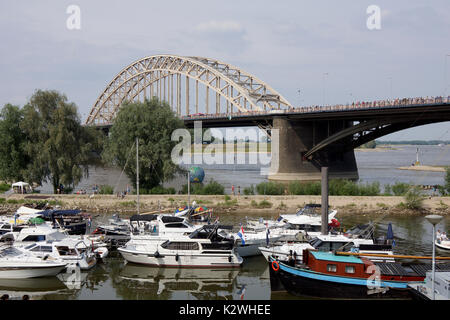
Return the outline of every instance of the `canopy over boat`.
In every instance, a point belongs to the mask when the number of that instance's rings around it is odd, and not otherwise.
[[[144,214],[142,215],[134,215],[130,217],[130,222],[133,221],[152,221],[157,219],[157,215],[153,214]]]
[[[53,214],[53,216],[62,215],[76,215],[82,212],[81,210],[67,210],[53,209],[49,209],[51,210],[46,210],[39,212],[39,215],[41,215],[47,218],[51,217]]]

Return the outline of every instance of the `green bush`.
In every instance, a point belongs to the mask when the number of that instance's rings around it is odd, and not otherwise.
[[[0,183],[0,192],[2,193],[7,191],[11,189],[11,185],[9,184],[4,183]]]
[[[404,197],[405,197],[405,205],[408,209],[412,209],[414,210],[422,208],[423,204],[423,200],[425,199],[425,196],[420,188],[416,186],[414,186],[409,189],[406,193]]]
[[[174,194],[176,193],[175,189],[171,187],[167,188],[165,188],[161,186],[157,186],[155,187],[154,187],[148,191],[148,194]]]
[[[224,193],[224,187],[216,181],[212,180],[208,184],[204,185],[203,183],[191,183],[190,186],[190,192],[191,194],[200,195],[223,195]],[[187,184],[182,186],[182,192],[183,194],[187,194],[188,192]]]
[[[410,184],[400,182],[396,182],[392,187],[392,191],[395,196],[403,196],[407,193],[411,186]]]
[[[220,195],[224,194],[224,188],[222,185],[215,181],[211,181],[203,187],[203,194],[208,195]]]
[[[259,183],[256,187],[258,194],[263,195],[281,195],[285,194],[285,190],[286,188],[284,184],[283,183],[273,182],[261,182],[263,183]]]
[[[385,184],[384,187],[384,191],[383,195],[387,196],[391,196],[392,194],[392,188],[389,184]]]
[[[332,179],[329,183],[329,195],[350,196],[376,196],[380,194],[380,186],[378,182],[359,184],[350,180],[342,179]]]
[[[255,189],[253,184],[249,187],[247,187],[243,189],[243,194],[246,195],[254,195],[255,193]]]
[[[321,193],[321,183],[319,182],[309,182],[303,183],[299,181],[295,181],[288,184],[288,191],[290,195],[320,195]]]
[[[106,185],[101,185],[99,188],[99,194],[113,194],[114,192],[114,188],[112,186]]]
[[[266,200],[262,200],[262,201],[258,203],[254,200],[251,201],[251,206],[257,208],[271,208],[273,204],[270,202]]]
[[[0,204],[5,203],[6,199],[4,198],[0,198]]]

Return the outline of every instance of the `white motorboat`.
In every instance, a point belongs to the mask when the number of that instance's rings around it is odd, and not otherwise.
[[[139,243],[128,242],[126,246],[117,249],[126,261],[134,263],[155,266],[178,267],[207,267],[212,268],[235,267],[239,267],[243,260],[236,251],[233,240],[228,238],[228,235],[223,230],[219,230],[219,225],[206,225],[188,235],[172,235],[168,240],[162,241],[142,241]]]
[[[264,257],[269,261],[269,256],[272,256],[277,259],[282,261],[286,261],[293,259],[298,263],[302,263],[303,255],[303,250],[307,249],[330,252],[331,251],[348,251],[371,254],[380,254],[393,255],[392,246],[383,244],[375,244],[373,239],[357,238],[351,237],[341,234],[328,234],[326,235],[318,235],[317,237],[306,243],[286,243],[279,245],[259,248]],[[387,258],[367,256],[362,256],[376,262],[394,262],[394,258]]]
[[[66,268],[67,263],[59,259],[55,259],[47,255],[41,258],[39,258],[21,251],[14,247],[10,247],[0,251],[0,278],[7,279],[23,279],[30,278],[54,276]]]
[[[41,241],[22,247],[17,248],[23,251],[27,252],[37,257],[45,257],[46,255],[63,260],[69,265],[80,267],[81,270],[86,270],[90,269],[96,265],[96,254],[81,240],[75,242],[71,239],[63,239],[65,240],[51,242]]]
[[[174,237],[183,236],[187,236],[202,227],[201,225],[194,225],[188,222],[186,218],[166,215],[146,214],[148,215],[135,215],[130,218],[130,223],[132,227],[132,232],[130,235],[130,239],[126,244],[126,246],[135,245],[146,245],[154,242],[159,243],[170,239]]]
[[[46,224],[34,226],[20,230],[20,232],[14,232],[10,233],[14,238],[13,246],[38,257],[49,255],[53,257],[62,259],[70,265],[77,265],[83,270],[92,268],[96,263],[96,253],[94,252],[93,241],[89,241],[89,239],[83,236],[72,236],[57,228],[53,228]],[[8,234],[3,235],[3,237],[7,236]]]
[[[436,247],[441,250],[445,251],[449,251],[450,253],[450,240],[448,239],[443,240],[439,239],[438,238],[435,242]]]

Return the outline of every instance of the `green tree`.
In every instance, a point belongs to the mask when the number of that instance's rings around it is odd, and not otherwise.
[[[444,188],[447,192],[448,193],[450,193],[450,167],[446,167],[445,183]]]
[[[24,148],[27,155],[31,159],[24,174],[27,180],[41,184],[45,181],[51,181],[55,193],[61,184],[74,187],[80,181],[83,176],[89,176],[88,166],[94,158],[94,151],[99,149],[101,142],[100,133],[94,129],[81,126],[76,104],[67,102],[67,97],[56,91],[49,91],[37,90],[23,109],[24,116],[20,126],[26,135],[27,141]]]
[[[139,184],[141,188],[149,190],[174,177],[176,173],[184,172],[179,166],[172,162],[171,156],[171,152],[177,142],[171,140],[172,132],[176,129],[184,127],[184,123],[173,112],[168,104],[164,102],[160,102],[156,97],[150,100],[146,100],[142,103],[127,103],[123,104],[115,119],[113,125],[110,130],[110,134],[105,144],[102,156],[106,163],[123,168],[125,172],[134,185],[136,185],[136,164],[135,139],[139,138]]]
[[[20,124],[23,118],[23,113],[18,106],[14,106],[10,104],[6,104],[2,109],[0,113],[0,179],[6,181],[17,181],[24,180],[24,172],[30,159],[25,153],[24,150],[26,138],[24,131],[21,129]]]
[[[362,148],[367,148],[372,149],[376,148],[377,143],[375,142],[377,141],[374,140],[370,141],[362,145]]]

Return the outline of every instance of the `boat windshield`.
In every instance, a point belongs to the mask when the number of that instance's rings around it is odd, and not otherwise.
[[[47,237],[48,240],[64,240],[67,236],[67,235],[59,231],[55,231],[55,232],[49,234]]]
[[[28,250],[34,247],[35,245],[36,247],[36,243],[32,243],[34,244],[31,244],[27,246],[24,247],[25,250]]]
[[[323,242],[322,240],[318,238],[315,238],[313,239],[309,242],[311,246],[312,246],[317,249],[319,246],[320,248],[321,243]]]
[[[22,255],[22,252],[18,250],[19,249],[12,247],[10,247],[5,249],[0,252],[0,257],[14,256],[18,256]]]

